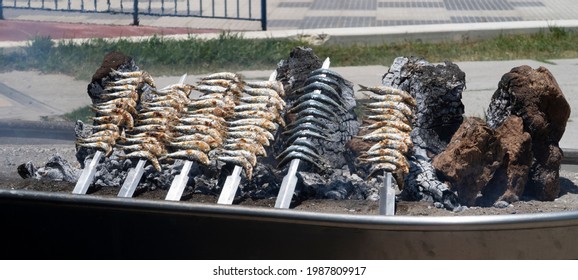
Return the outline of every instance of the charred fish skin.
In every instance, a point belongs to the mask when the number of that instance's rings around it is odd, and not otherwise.
[[[76,145],[80,147],[91,148],[92,148],[103,151],[107,157],[111,155],[113,150],[111,144],[104,142],[98,142],[82,143],[76,142]]]
[[[384,86],[378,87],[369,87],[359,84],[358,84],[360,88],[360,91],[363,91],[372,92],[378,95],[397,95],[401,97],[402,97],[403,101],[409,105],[414,107],[417,105],[415,100],[408,92],[401,90],[389,87]]]
[[[235,126],[254,125],[259,126],[264,128],[270,131],[276,131],[278,127],[278,125],[269,120],[258,118],[246,118],[248,119],[244,119],[234,120],[226,123],[230,126]]]
[[[244,142],[239,142],[235,141],[235,143],[229,143],[224,145],[223,148],[229,150],[246,150],[260,156],[267,156],[267,154],[263,146],[255,142],[246,141]]]
[[[317,148],[317,145],[310,140],[306,138],[298,138],[291,142],[290,141],[291,145],[299,146],[303,146],[308,148],[315,152],[315,154],[319,154],[319,152]]]
[[[293,113],[298,112],[302,110],[309,109],[317,109],[331,115],[332,116],[336,119],[338,119],[338,115],[327,105],[324,103],[313,100],[308,100],[300,103],[288,110],[289,113]]]
[[[291,145],[289,147],[276,157],[277,160],[283,159],[283,158],[287,157],[288,154],[292,152],[298,152],[308,156],[312,158],[318,159],[320,161],[324,162],[324,161],[316,151],[307,146],[297,145]]]
[[[379,163],[377,164],[376,164],[371,167],[368,175],[367,178],[370,178],[375,176],[379,176],[380,174],[377,173],[382,172],[388,172],[392,173],[396,171],[397,167],[394,164],[390,163]]]
[[[380,121],[364,126],[363,126],[359,128],[366,129],[378,129],[384,127],[392,127],[404,132],[408,133],[412,131],[412,127],[409,125],[396,119],[397,120],[384,120]]]
[[[327,104],[332,106],[338,109],[343,112],[347,111],[343,106],[331,98],[325,95],[318,93],[314,92],[310,92],[300,96],[295,102],[294,104],[300,104],[307,101],[312,100],[313,100]]]
[[[290,130],[303,124],[310,123],[314,124],[320,128],[323,129],[329,129],[329,127],[324,121],[317,117],[313,116],[305,116],[295,120],[295,121],[286,126],[286,130]]]
[[[211,80],[220,79],[229,80],[233,81],[237,83],[241,83],[242,77],[239,75],[235,73],[229,72],[217,72],[219,73],[215,73],[202,77],[201,80]]]
[[[252,165],[250,166],[254,166],[258,163],[257,162],[256,154],[250,151],[246,150],[235,150],[219,149],[218,154],[227,156],[238,157],[243,157]]]
[[[298,159],[303,160],[311,164],[320,170],[326,170],[326,167],[321,164],[319,158],[319,157],[314,158],[306,154],[294,150],[287,153],[279,163],[278,162],[277,168],[281,168],[294,159]]]
[[[255,132],[261,134],[267,138],[267,139],[272,141],[275,140],[274,135],[270,132],[264,128],[254,125],[244,125],[246,126],[241,126],[233,127],[229,128],[229,132],[240,131],[250,131]]]
[[[243,81],[244,85],[248,86],[251,88],[265,88],[274,90],[279,96],[283,97],[285,94],[284,90],[283,85],[281,82],[277,81]]]
[[[217,159],[224,162],[229,163],[240,166],[245,170],[246,176],[250,181],[252,177],[253,168],[251,164],[245,157],[239,156],[218,156]]]
[[[319,139],[327,141],[332,141],[329,137],[322,135],[314,131],[309,130],[307,129],[303,129],[305,130],[300,130],[296,132],[289,137],[287,141],[292,144],[297,138],[304,137]]]
[[[319,82],[314,82],[302,88],[296,90],[295,92],[298,94],[313,92],[313,91],[318,90],[322,93],[326,94],[328,96],[337,100],[342,103],[345,103],[342,96],[332,87],[326,84]]]
[[[159,172],[163,171],[162,170],[161,166],[156,156],[152,153],[148,151],[142,150],[141,151],[137,151],[129,153],[130,154],[121,155],[120,157],[124,159],[131,158],[142,159],[144,158],[150,161],[154,168]]]
[[[319,82],[324,83],[331,86],[335,88],[339,88],[339,84],[333,77],[322,74],[318,74],[316,75],[309,75],[305,81],[304,84],[306,85],[310,84],[314,82]]]
[[[204,165],[208,165],[210,162],[208,157],[204,152],[197,150],[187,149],[189,150],[181,150],[171,153],[169,153],[165,155],[160,158],[161,160],[168,159],[181,159],[193,161],[200,163]]]
[[[410,107],[406,104],[402,102],[398,102],[384,101],[385,102],[372,103],[368,103],[363,106],[368,107],[370,112],[381,113],[384,111],[382,110],[391,109],[396,110],[400,112],[404,115],[409,119],[413,119],[413,113]]]
[[[242,138],[252,139],[256,141],[260,144],[265,146],[269,146],[270,144],[269,140],[263,135],[257,132],[251,131],[229,131],[228,133],[227,131],[227,136],[231,138],[231,139]]]
[[[336,121],[333,115],[315,108],[307,108],[296,113],[297,120],[298,119],[308,116],[313,116],[317,117],[322,118],[332,123],[336,123]]]
[[[330,77],[334,79],[335,80],[343,80],[344,78],[338,73],[334,71],[329,69],[320,68],[315,70],[314,70],[309,74],[310,76],[325,75]]]
[[[211,146],[207,143],[203,141],[197,140],[190,140],[188,141],[170,142],[169,141],[168,146],[178,149],[187,150],[198,150],[206,153],[210,151],[211,150]]]
[[[313,132],[315,132],[329,139],[329,134],[328,136],[327,131],[320,128],[316,125],[311,123],[304,123],[289,130],[284,131],[282,134],[287,135],[293,135],[297,133],[302,130],[309,130]]]

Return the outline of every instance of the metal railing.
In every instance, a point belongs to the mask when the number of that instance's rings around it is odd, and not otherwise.
[[[77,0],[73,1],[69,0],[0,0],[0,19],[3,18],[2,8],[9,9],[22,9],[90,13],[126,14],[133,16],[133,25],[139,25],[139,15],[151,16],[191,17],[225,19],[251,21],[260,21],[262,30],[267,30],[266,0],[139,0]]]

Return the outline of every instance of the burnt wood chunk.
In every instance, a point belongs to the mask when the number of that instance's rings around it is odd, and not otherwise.
[[[533,159],[528,182],[525,188],[526,194],[541,200],[553,200],[559,196],[560,188],[559,175],[560,165],[563,155],[562,151],[559,146],[559,142],[564,132],[570,113],[570,107],[551,72],[543,66],[535,69],[525,65],[514,68],[509,72],[503,75],[493,96],[487,112],[487,123],[493,128],[497,128],[504,123],[508,116],[513,115],[521,117],[523,121],[524,131],[528,132],[531,138]]]

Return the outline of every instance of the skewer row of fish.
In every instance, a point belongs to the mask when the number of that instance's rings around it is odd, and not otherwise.
[[[338,80],[343,79],[338,73],[328,69],[319,69],[311,72],[305,82],[303,87],[295,91],[297,98],[293,105],[287,112],[295,115],[295,121],[291,122],[283,133],[288,136],[287,144],[287,148],[276,157],[279,161],[278,167],[282,167],[294,159],[300,159],[305,161],[322,170],[328,165],[324,158],[320,156],[315,144],[310,140],[315,139],[328,141],[332,141],[330,136],[327,132],[329,128],[327,124],[336,123],[338,119],[338,112],[346,112],[344,102]]]
[[[125,72],[112,69],[109,74],[110,80],[105,82],[104,87],[104,92],[99,96],[102,102],[92,105],[91,109],[96,112],[96,117],[92,118],[94,124],[93,128],[93,133],[87,137],[77,139],[76,143],[78,147],[94,148],[103,151],[107,157],[111,154],[116,143],[126,129],[132,129],[135,124],[135,118],[137,114],[137,105],[139,101],[139,92],[145,85],[154,86],[154,82],[148,73],[143,71]]]
[[[159,160],[167,157],[167,147],[171,145],[173,137],[173,128],[178,120],[178,116],[186,111],[189,101],[188,97],[193,87],[185,84],[174,84],[161,89],[152,88],[144,92],[141,98],[140,107],[134,127],[127,131],[127,136],[122,138],[122,142],[119,147],[125,152],[123,158],[144,159],[148,160],[157,171],[161,172],[161,166]]]
[[[241,166],[245,172],[246,176],[249,180],[252,178],[253,168],[257,162],[257,156],[267,156],[265,147],[269,146],[279,126],[286,126],[283,117],[283,113],[286,105],[282,97],[284,93],[283,87],[281,83],[277,81],[240,81],[241,95],[237,96],[236,102],[227,124],[227,129],[225,143],[219,151],[218,160],[236,165]]]
[[[377,172],[384,171],[401,174],[403,176],[409,172],[409,164],[406,157],[413,147],[410,135],[412,128],[413,111],[416,105],[415,99],[408,93],[404,91],[386,86],[370,87],[360,85],[360,92],[367,96],[371,101],[364,106],[366,123],[371,123],[361,128],[370,129],[369,133],[358,137],[365,141],[372,142],[376,142],[369,150],[361,154],[359,158],[360,162],[367,163],[371,165],[369,177],[377,174]]]
[[[187,104],[187,110],[181,113],[178,118],[176,123],[172,128],[174,135],[169,145],[172,152],[164,156],[167,158],[187,160],[196,162],[203,165],[208,165],[211,159],[210,156],[211,152],[223,146],[226,134],[226,121],[230,116],[235,105],[235,101],[240,93],[238,86],[239,82],[239,77],[233,73],[224,72],[212,74],[202,78],[200,82],[193,89],[202,93],[199,98],[193,99]]]

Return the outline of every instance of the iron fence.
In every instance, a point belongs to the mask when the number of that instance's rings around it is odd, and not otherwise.
[[[69,0],[0,0],[0,19],[3,19],[2,9],[25,9],[69,12],[115,14],[122,14],[133,15],[133,25],[139,25],[139,15],[151,16],[192,17],[224,19],[234,20],[255,21],[260,21],[262,30],[267,30],[266,4],[267,0],[139,0],[77,0],[73,1]]]

